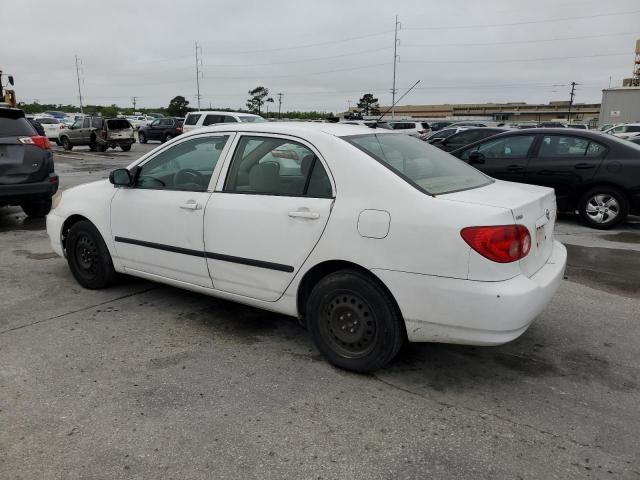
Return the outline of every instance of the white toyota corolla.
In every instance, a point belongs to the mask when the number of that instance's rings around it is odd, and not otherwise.
[[[301,318],[318,348],[334,365],[356,371],[371,371],[385,366],[396,354],[404,341],[492,345],[506,343],[521,335],[552,298],[562,278],[566,262],[566,248],[552,238],[557,206],[552,189],[495,180],[444,152],[416,138],[353,125],[266,123],[258,124],[226,124],[185,134],[151,151],[125,169],[114,170],[108,179],[71,188],[56,199],[46,225],[54,251],[65,256],[76,280],[86,288],[105,288],[116,279],[116,271]]]

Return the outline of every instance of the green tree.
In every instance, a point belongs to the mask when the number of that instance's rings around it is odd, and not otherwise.
[[[251,96],[248,100],[246,104],[250,111],[260,115],[262,106],[267,102],[273,103],[274,101],[272,97],[268,97],[269,93],[269,89],[263,86],[259,86],[247,92]]]
[[[170,100],[169,106],[166,109],[168,116],[183,117],[190,111],[189,102],[182,96],[177,96]]]
[[[363,95],[363,96],[358,102],[357,107],[362,110],[363,115],[377,115],[380,113],[378,99],[373,97],[373,94],[368,93]]]

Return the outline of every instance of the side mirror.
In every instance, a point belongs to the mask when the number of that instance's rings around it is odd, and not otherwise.
[[[485,159],[484,154],[476,150],[477,151],[472,151],[469,155],[469,163],[472,164],[483,164],[485,163]]]
[[[110,173],[109,178],[110,183],[116,186],[130,186],[132,182],[132,178],[130,172],[126,169],[123,168],[114,170]]]

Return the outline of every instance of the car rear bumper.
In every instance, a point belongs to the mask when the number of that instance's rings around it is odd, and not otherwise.
[[[0,205],[20,204],[20,202],[51,198],[56,192],[58,188],[57,175],[52,175],[56,182],[52,182],[48,177],[45,181],[31,183],[19,184],[0,184]]]
[[[415,342],[433,342],[478,345],[499,345],[510,341],[523,334],[536,317],[545,309],[556,292],[563,277],[567,257],[566,248],[555,240],[552,253],[546,264],[531,277],[520,275],[505,281],[487,282],[438,277],[395,271],[376,269],[372,270],[385,284],[394,296],[403,315],[409,340]]]
[[[97,143],[101,145],[105,145],[109,147],[115,147],[126,146],[131,145],[135,143],[135,138],[110,139],[105,141],[105,140],[97,137]]]

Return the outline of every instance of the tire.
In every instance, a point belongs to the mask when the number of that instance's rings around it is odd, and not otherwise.
[[[582,196],[578,202],[578,211],[584,222],[586,224],[592,228],[606,230],[614,227],[626,219],[629,212],[629,202],[627,196],[615,187],[605,186],[592,188]]]
[[[108,148],[108,146],[106,145],[98,145],[97,147],[97,151],[102,152],[106,152]]]
[[[64,149],[64,150],[71,151],[73,148],[73,146],[70,141],[68,137],[64,136],[60,139],[60,141],[61,143]]]
[[[139,141],[141,144],[145,144],[147,143],[147,139],[146,135],[142,132],[138,132],[138,137]]]
[[[21,208],[28,217],[33,218],[41,218],[46,216],[50,212],[52,204],[52,200],[50,198],[45,200],[39,200],[30,202],[26,202],[21,204]]]
[[[387,365],[397,354],[405,340],[403,321],[392,298],[376,280],[355,270],[342,270],[330,274],[318,282],[307,299],[306,307],[308,328],[315,345],[331,364],[344,369],[362,373],[375,371]]]
[[[55,144],[59,146],[60,146],[60,142],[58,138],[57,138],[55,139],[54,140]]]
[[[111,257],[102,237],[96,227],[89,221],[83,220],[73,224],[68,233],[65,246],[68,264],[73,275],[80,285],[88,289],[100,289],[110,286],[115,280],[116,276]]]
[[[122,151],[127,152],[131,150],[132,146],[130,145],[124,145],[122,146],[121,147]]]
[[[166,134],[164,138],[164,142],[166,142],[170,141],[173,137],[173,135],[169,133],[167,134]]]
[[[96,138],[95,135],[92,135],[90,139],[89,146],[90,151],[95,152],[98,148],[98,146],[96,142]]]

